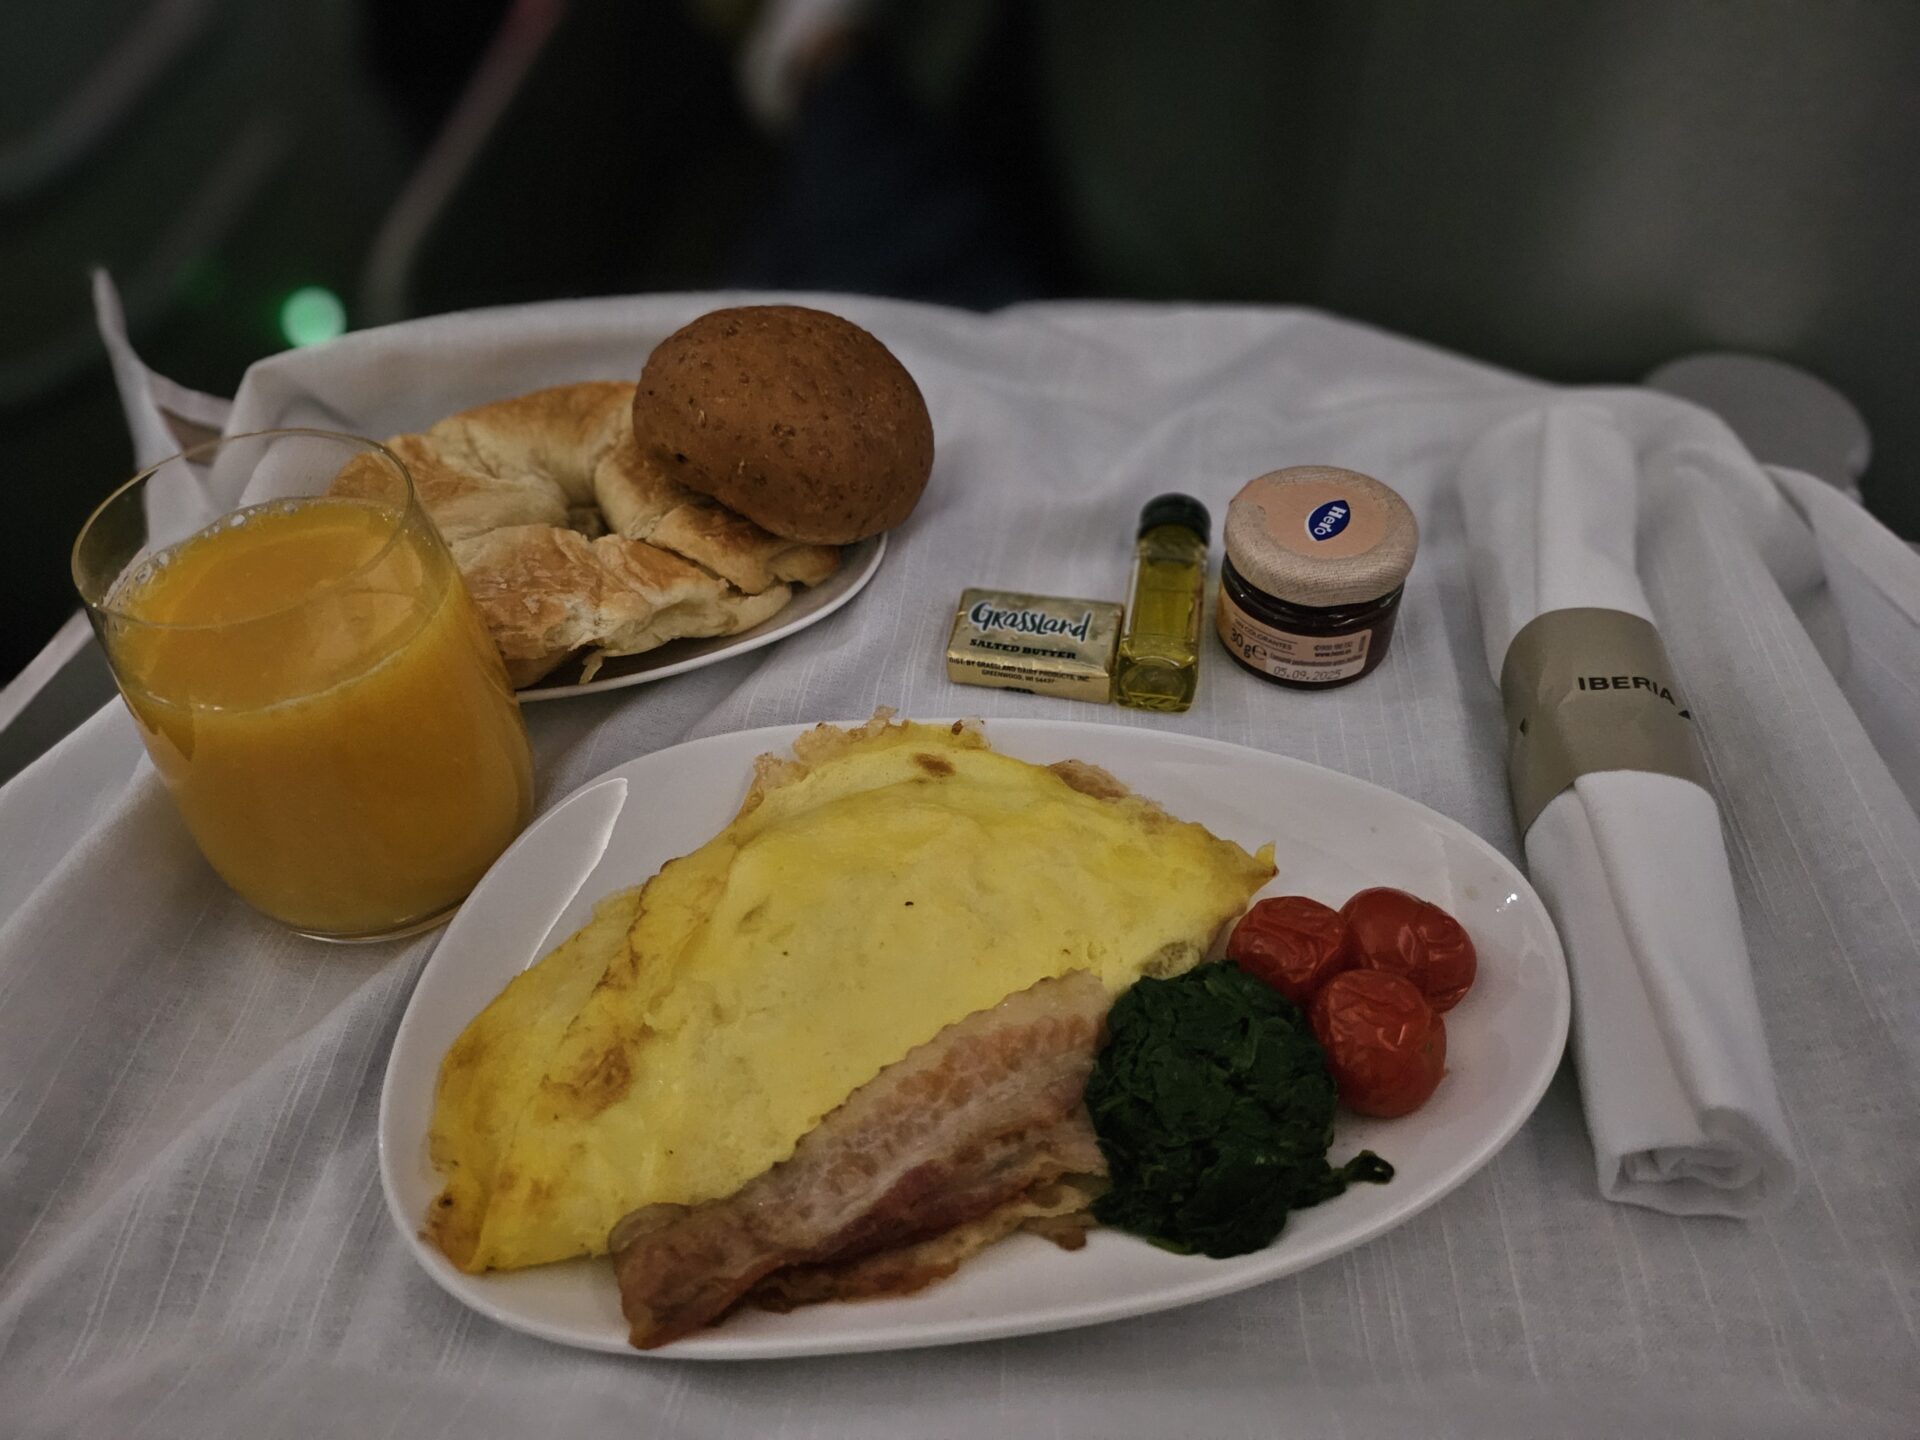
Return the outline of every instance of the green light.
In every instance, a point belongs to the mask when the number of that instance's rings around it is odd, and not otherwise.
[[[307,346],[336,338],[346,330],[346,314],[342,302],[332,291],[320,286],[304,286],[291,293],[282,303],[279,313],[280,328],[287,341],[294,346]]]

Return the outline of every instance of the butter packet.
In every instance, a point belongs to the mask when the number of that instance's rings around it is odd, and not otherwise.
[[[948,677],[961,683],[1105,703],[1111,702],[1114,664],[1124,608],[1114,603],[975,589],[964,591],[956,611],[946,657]]]

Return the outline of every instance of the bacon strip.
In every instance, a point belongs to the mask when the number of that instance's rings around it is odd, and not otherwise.
[[[1039,1185],[986,1214],[924,1240],[869,1255],[817,1265],[794,1265],[771,1273],[755,1285],[745,1298],[748,1304],[783,1314],[807,1304],[908,1295],[954,1273],[967,1258],[1019,1229],[1037,1234],[1070,1251],[1082,1248],[1093,1222],[1089,1209],[1103,1186],[1098,1179],[1075,1177]]]
[[[615,1267],[633,1344],[644,1350],[662,1345],[718,1320],[767,1277],[789,1267],[836,1266],[915,1244],[985,1217],[1065,1175],[1103,1175],[1104,1165],[1082,1100],[1109,997],[1095,976],[1078,972],[1045,980],[953,1025],[877,1075],[801,1139],[793,1155],[729,1197],[694,1207],[652,1206],[625,1217],[612,1235]]]

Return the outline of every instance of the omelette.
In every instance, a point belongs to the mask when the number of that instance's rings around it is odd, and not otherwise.
[[[1113,997],[1143,975],[1171,975],[1200,962],[1217,933],[1274,874],[1270,846],[1255,855],[1163,811],[1090,767],[1041,767],[993,752],[977,725],[893,724],[884,712],[855,730],[820,726],[796,740],[793,760],[762,756],[740,813],[715,837],[634,889],[606,898],[586,927],[512,982],[465,1030],[443,1060],[429,1147],[444,1186],[427,1219],[427,1235],[463,1270],[509,1269],[607,1252],[615,1225],[636,1211],[720,1201],[792,1157],[803,1138],[870,1081],[945,1030],[1041,982],[1083,971]]]

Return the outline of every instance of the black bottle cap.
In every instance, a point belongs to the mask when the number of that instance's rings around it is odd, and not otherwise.
[[[1143,535],[1149,530],[1160,525],[1175,524],[1182,526],[1198,536],[1204,546],[1210,539],[1210,516],[1205,506],[1193,497],[1178,493],[1167,493],[1159,496],[1148,502],[1141,511],[1137,534]]]

